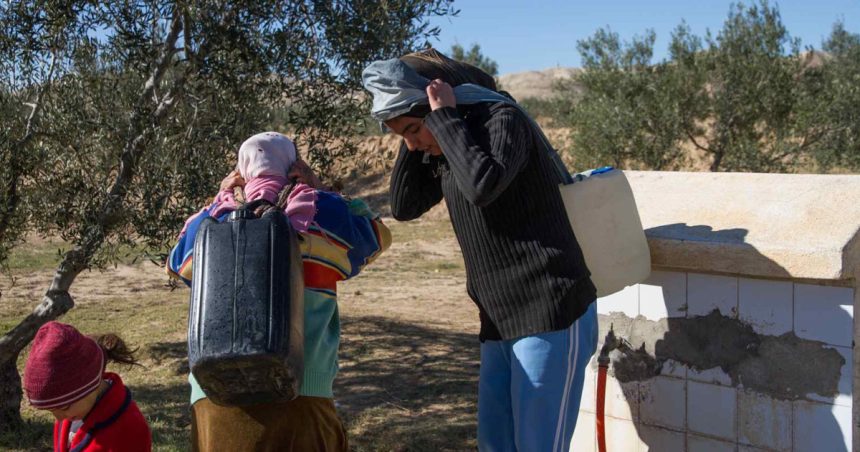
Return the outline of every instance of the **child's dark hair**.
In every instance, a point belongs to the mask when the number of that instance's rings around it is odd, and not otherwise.
[[[127,345],[120,337],[113,333],[109,333],[90,337],[102,348],[105,355],[106,360],[131,366],[140,364],[133,354],[137,352],[138,348],[130,349]]]

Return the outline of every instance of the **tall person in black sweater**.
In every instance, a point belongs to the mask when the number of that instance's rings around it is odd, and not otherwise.
[[[450,59],[432,49],[369,65],[364,74],[365,86],[374,97],[373,116],[404,139],[391,178],[391,207],[393,216],[400,221],[416,219],[444,198],[466,265],[468,293],[478,307],[481,323],[481,364],[479,384],[478,431],[479,451],[568,451],[577,417],[586,367],[597,345],[596,291],[566,215],[558,187],[562,181],[531,121],[512,100],[480,103],[482,91],[499,98],[493,78],[477,68]]]

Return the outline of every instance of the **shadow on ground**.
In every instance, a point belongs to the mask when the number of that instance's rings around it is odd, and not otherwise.
[[[401,323],[386,317],[343,317],[339,375],[335,383],[335,394],[339,409],[347,425],[353,450],[390,450],[403,451],[474,450],[476,445],[477,384],[479,368],[479,342],[476,335]]]
[[[152,431],[153,443],[157,450],[186,450],[190,449],[190,410],[189,406],[190,388],[183,377],[188,374],[187,353],[187,345],[184,340],[174,342],[158,342],[147,345],[141,354],[154,366],[168,370],[173,375],[182,376],[180,382],[170,381],[149,382],[138,377],[137,381],[144,380],[143,384],[139,383],[132,388],[134,399],[146,417]]]
[[[133,398],[148,421],[152,434],[154,450],[181,451],[189,450],[190,414],[188,410],[189,392],[187,384],[164,385],[160,384],[136,384],[130,386]],[[52,431],[53,423],[49,418],[40,416],[36,419],[28,419],[22,427],[13,432],[0,434],[0,451],[51,451]]]
[[[152,439],[155,450],[190,450],[190,429],[189,388],[187,384],[179,384],[165,385],[158,384],[154,385],[138,385],[132,389],[134,398],[149,423],[152,434]]]
[[[337,404],[348,429],[351,449],[357,451],[453,451],[476,450],[477,383],[479,367],[479,343],[476,335],[406,323],[402,320],[373,316],[343,316],[342,321],[342,341],[340,355],[340,373],[334,385]],[[184,341],[151,342],[139,351],[147,368],[116,368],[132,391],[134,399],[150,423],[155,451],[189,451],[190,424],[189,387],[185,380],[187,372],[186,346]],[[0,451],[50,451],[51,425],[49,418],[30,416],[23,429],[0,436]]]
[[[155,365],[169,369],[175,375],[187,375],[190,371],[187,356],[188,345],[185,341],[179,342],[157,342],[148,345],[143,354],[152,361]]]
[[[0,432],[0,450],[7,451],[24,451],[28,452],[43,451],[52,451],[52,446],[51,441],[53,424],[47,420],[37,419],[39,420],[26,420],[20,428],[16,428],[14,431]]]

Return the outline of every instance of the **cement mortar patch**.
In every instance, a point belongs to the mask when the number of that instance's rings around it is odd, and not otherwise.
[[[612,327],[616,335],[627,340],[629,346],[613,352],[611,371],[620,382],[645,381],[660,375],[667,360],[673,360],[697,371],[719,367],[730,377],[732,386],[750,389],[780,400],[805,400],[808,393],[833,398],[839,394],[838,384],[845,360],[840,353],[823,343],[799,338],[792,333],[775,336],[757,334],[750,325],[713,311],[710,315],[687,318],[674,318],[652,321],[640,316],[632,319],[621,314],[599,315],[600,331],[608,331]]]

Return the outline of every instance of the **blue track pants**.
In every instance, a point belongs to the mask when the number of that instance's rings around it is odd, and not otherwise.
[[[596,349],[598,338],[598,329],[595,303],[592,303],[584,315],[567,329],[502,341],[486,341],[481,344],[478,414],[478,442],[480,451],[568,452],[579,409],[583,386],[585,369]]]

